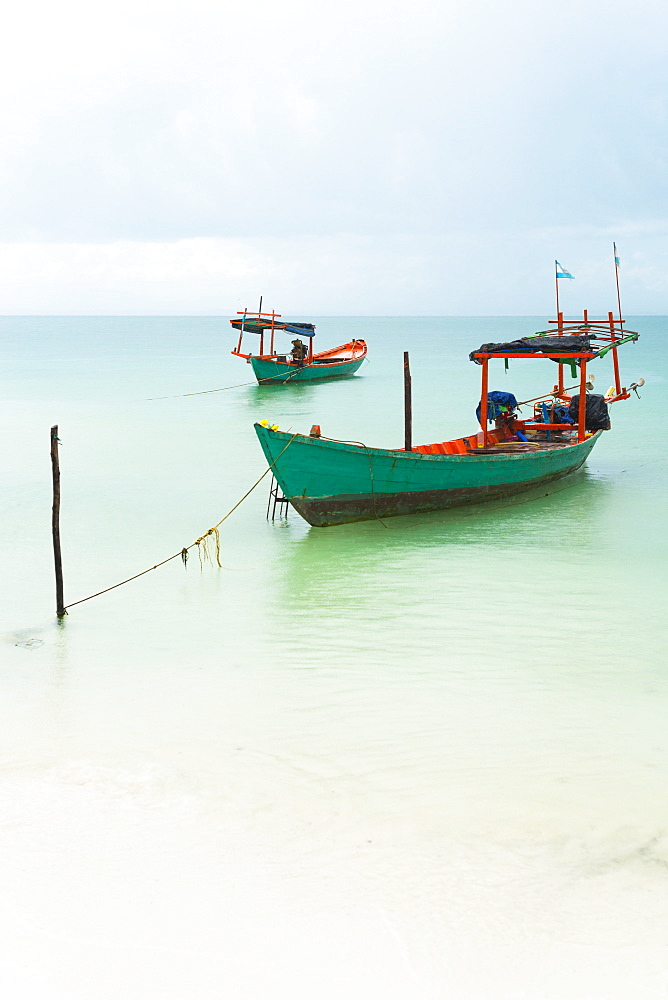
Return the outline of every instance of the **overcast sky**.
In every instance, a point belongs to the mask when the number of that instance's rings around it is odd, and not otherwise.
[[[5,14],[0,52],[2,146],[1,162],[0,313],[224,313],[263,300],[282,313],[317,314],[544,314],[553,310],[555,256],[577,277],[562,292],[566,310],[614,308],[613,238],[619,246],[626,313],[668,313],[667,121],[668,5],[664,0],[497,0],[339,0],[335,3],[276,0],[117,0],[109,5],[69,0],[58,4],[28,1]]]

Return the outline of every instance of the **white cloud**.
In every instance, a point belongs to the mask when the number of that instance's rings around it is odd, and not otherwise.
[[[576,277],[575,282],[562,283],[561,300],[566,313],[579,314],[584,307],[599,315],[616,306],[611,241],[616,238],[621,257],[624,306],[627,313],[663,313],[668,292],[668,220],[651,233],[628,230],[623,234],[591,228],[479,232],[454,231],[443,237],[397,236],[393,238],[340,234],[329,237],[302,237],[231,240],[203,238],[165,242],[61,243],[0,244],[0,267],[4,314],[228,314],[245,307],[254,308],[261,294],[266,306],[285,314],[479,314],[550,314],[554,307],[554,248],[558,247],[559,259]]]
[[[121,0],[112,7],[67,0],[57,6],[30,0],[9,12],[0,44],[0,130],[0,240],[52,244],[44,253],[45,268],[60,244],[60,268],[77,255],[92,285],[78,291],[89,303],[116,300],[116,308],[162,311],[158,301],[193,303],[206,296],[204,278],[191,276],[182,296],[174,284],[175,261],[200,260],[192,247],[243,247],[261,286],[272,276],[309,273],[308,295],[329,311],[351,312],[349,301],[332,306],[327,275],[336,274],[339,288],[363,303],[365,286],[371,303],[397,301],[404,286],[445,311],[453,297],[479,298],[489,247],[516,241],[514,233],[584,230],[647,233],[667,215],[665,43],[668,10],[662,0],[566,0],[555,10],[528,0],[468,0],[342,0],[338,4],[299,0],[248,0],[243,4],[205,0]],[[73,297],[43,281],[29,290],[29,299],[59,312]],[[26,297],[19,275],[6,293],[5,309]],[[239,280],[234,261],[225,264],[217,249],[210,252],[230,281]],[[516,300],[490,279],[483,297]],[[141,283],[139,261],[167,269]],[[93,255],[109,269],[107,277],[90,265]],[[639,236],[645,257],[658,245]],[[557,245],[546,249],[548,258],[565,254]],[[517,246],[517,263],[531,256]],[[196,266],[200,275],[208,273],[205,259]],[[323,266],[310,267],[312,252]]]

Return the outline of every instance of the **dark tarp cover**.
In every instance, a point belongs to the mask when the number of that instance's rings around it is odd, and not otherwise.
[[[610,423],[607,403],[602,395],[590,394],[586,396],[585,425],[585,429],[593,431],[605,429],[609,429]],[[571,418],[577,424],[579,415],[579,394],[572,396],[568,411]]]
[[[503,343],[486,343],[469,355],[470,360],[482,365],[482,360],[473,357],[477,353],[491,353],[506,354],[531,352],[548,354],[552,351],[581,353],[580,352],[591,352],[590,338],[586,336],[564,336],[560,337],[529,337]]]
[[[488,392],[488,402],[487,409],[488,421],[492,421],[502,413],[506,411],[513,411],[517,406],[517,401],[515,396],[511,393],[504,391],[493,391]],[[480,401],[476,409],[476,418],[480,424],[481,403]]]

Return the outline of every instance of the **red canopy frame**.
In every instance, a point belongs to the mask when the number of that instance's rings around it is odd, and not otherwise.
[[[594,337],[597,341],[611,344],[615,385],[615,395],[609,398],[608,403],[630,398],[630,392],[622,385],[620,376],[617,343],[630,335],[628,331],[624,331],[624,320],[620,317],[616,320],[610,310],[607,315],[607,320],[589,320],[588,310],[583,310],[583,320],[565,320],[563,313],[559,311],[556,320],[549,320],[550,324],[556,324],[558,336],[577,335]],[[580,401],[586,398],[587,362],[597,356],[598,351],[582,352],[562,352],[550,350],[548,354],[529,352],[490,353],[476,352],[473,356],[482,363],[482,383],[480,421],[483,433],[484,447],[488,445],[487,413],[488,397],[488,363],[491,358],[508,359],[518,358],[580,360]],[[566,400],[571,398],[565,395],[563,365],[559,364],[558,382],[554,386],[552,396]],[[578,412],[578,443],[585,440],[585,429],[586,405],[580,405]],[[564,429],[565,425],[549,425],[553,429]]]
[[[488,421],[487,417],[488,397],[488,368],[489,360],[493,358],[503,359],[518,358],[536,359],[545,360],[556,358],[567,360],[580,359],[580,400],[586,399],[586,369],[587,361],[592,359],[596,356],[596,352],[559,352],[550,350],[549,356],[532,352],[511,352],[501,353],[475,352],[473,356],[481,361],[482,367],[482,376],[480,422],[483,434],[483,447],[488,447]],[[580,405],[578,413],[578,442],[585,441],[585,423],[586,405]],[[565,425],[550,425],[550,429],[556,429]],[[564,380],[560,365],[560,383]]]

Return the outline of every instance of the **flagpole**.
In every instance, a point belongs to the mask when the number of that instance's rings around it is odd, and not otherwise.
[[[555,279],[556,301],[557,332],[560,337],[562,334],[562,325],[559,304],[559,293],[558,262],[555,258]],[[557,389],[559,397],[563,396],[564,388],[563,364],[558,365],[558,382]]]
[[[619,326],[620,336],[623,336],[623,324],[621,302],[619,280],[619,260],[616,248],[616,243],[613,241],[613,251],[618,304]],[[615,387],[618,396],[622,391],[617,350],[614,346],[612,350],[613,360],[613,366],[615,377]],[[614,324],[611,323],[611,331],[613,342],[615,338],[614,328]]]
[[[558,263],[555,258],[555,278],[556,300],[556,315],[558,321],[559,315],[559,300],[558,269]]]
[[[618,307],[620,330],[622,329],[622,313],[619,280],[619,259],[617,255],[616,245],[613,241],[613,251],[615,267],[616,286],[618,303]]]

